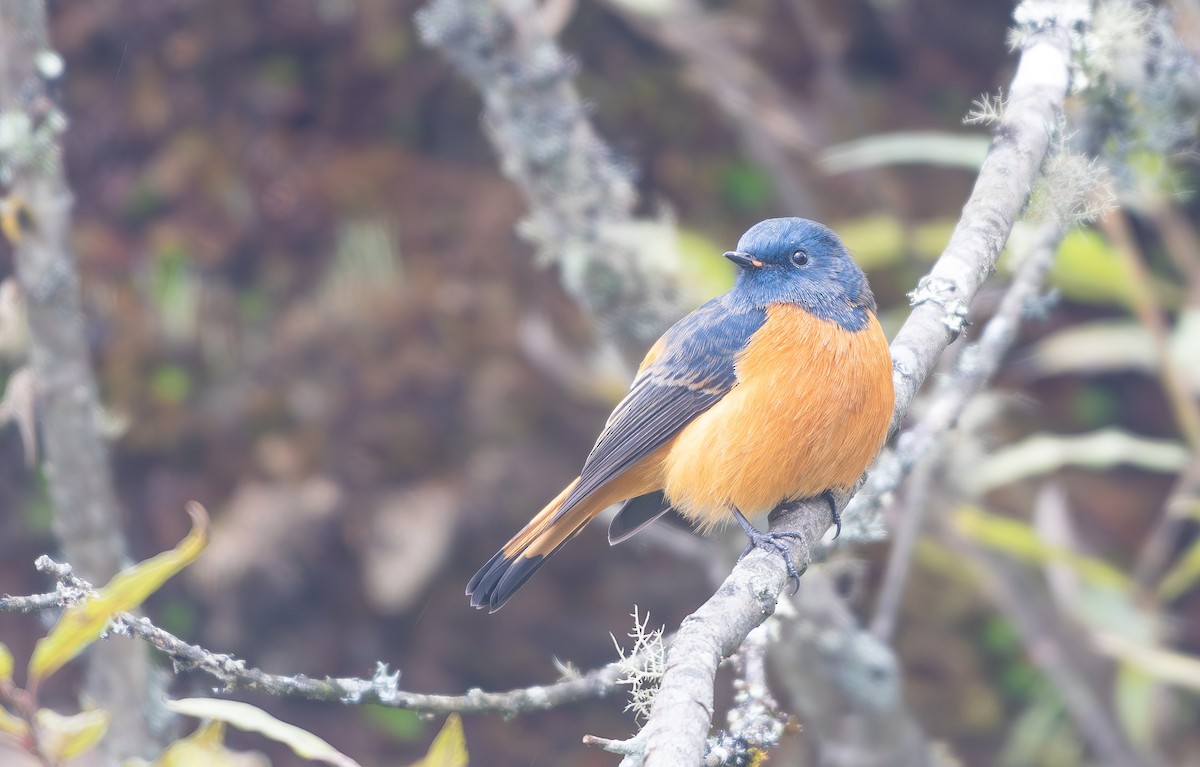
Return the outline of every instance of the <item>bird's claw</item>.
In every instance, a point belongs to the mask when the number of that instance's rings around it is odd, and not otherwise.
[[[800,575],[807,569],[807,564],[798,571],[793,562],[788,548],[781,540],[789,538],[803,538],[802,533],[787,531],[762,531],[753,526],[736,507],[733,511],[736,519],[749,539],[749,543],[738,558],[739,562],[755,548],[760,548],[772,550],[779,554],[784,562],[788,576],[789,582],[796,581],[792,594],[798,592]]]
[[[825,499],[829,506],[833,524],[836,528],[834,538],[837,539],[840,535],[842,527],[842,522],[841,515],[838,509],[836,499],[831,491],[827,491],[820,496]]]

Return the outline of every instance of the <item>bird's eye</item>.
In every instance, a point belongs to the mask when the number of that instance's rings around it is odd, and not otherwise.
[[[795,266],[800,267],[808,265],[810,261],[808,253],[802,250],[795,250],[791,256],[791,261]]]

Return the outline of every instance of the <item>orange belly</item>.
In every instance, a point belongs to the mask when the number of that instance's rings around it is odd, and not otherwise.
[[[738,382],[723,399],[684,428],[670,445],[662,464],[664,491],[671,505],[704,530],[729,520],[731,505],[748,516],[766,514],[782,502],[851,488],[873,459],[885,439],[894,404],[891,363],[887,340],[873,314],[862,331],[848,332],[833,322],[819,320],[797,306],[779,304],[768,307],[768,321],[752,338],[737,362]]]

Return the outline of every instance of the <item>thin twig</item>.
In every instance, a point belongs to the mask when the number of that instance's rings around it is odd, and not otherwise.
[[[1195,515],[1200,503],[1200,459],[1191,462],[1182,472],[1167,497],[1161,516],[1144,540],[1138,553],[1133,571],[1134,581],[1144,594],[1153,594],[1153,580],[1160,577],[1175,547],[1180,540],[1179,535],[1185,524]]]
[[[930,491],[936,463],[932,456],[927,455],[924,460],[918,461],[907,484],[901,513],[897,514],[898,524],[889,537],[891,547],[876,606],[869,628],[870,633],[883,642],[891,642],[904,595],[913,554],[926,519],[926,513],[932,501]]]
[[[1007,351],[1015,340],[1023,317],[1044,286],[1066,223],[1054,221],[1041,224],[1034,236],[1031,245],[999,307],[976,342],[965,348],[959,356],[954,373],[939,384],[934,395],[929,397],[930,407],[919,423],[909,428],[898,438],[895,450],[880,457],[862,490],[846,510],[845,521],[848,531],[871,525],[883,502],[920,460],[934,449],[942,435],[954,426],[970,401],[994,375]]]
[[[1182,275],[1188,280],[1188,300],[1191,306],[1200,308],[1200,241],[1193,223],[1178,211],[1176,205],[1171,202],[1162,201],[1150,208],[1150,214],[1153,218],[1162,237],[1164,249]]]
[[[1200,456],[1200,407],[1192,397],[1184,380],[1170,353],[1167,321],[1151,287],[1143,256],[1130,228],[1126,212],[1115,210],[1101,218],[1099,223],[1106,236],[1120,255],[1132,278],[1131,285],[1135,299],[1133,309],[1139,321],[1147,330],[1153,341],[1159,365],[1161,382],[1176,422],[1192,454]]]
[[[858,515],[877,514],[882,501],[912,469],[933,452],[942,438],[957,422],[967,405],[992,377],[1015,340],[1023,318],[1045,284],[1063,233],[1064,222],[1052,221],[1041,226],[996,312],[988,322],[978,341],[970,345],[959,355],[954,373],[941,381],[929,399],[930,407],[918,424],[905,431],[895,451],[881,458],[863,490],[848,508],[846,517],[855,524],[866,525]],[[877,637],[886,641],[892,633],[914,547],[924,521],[927,505],[923,482],[910,483],[910,492],[919,494],[908,506],[893,537],[892,548],[871,630]]]
[[[64,606],[64,597],[58,593],[48,593],[25,596],[12,596],[7,594],[0,596],[0,613],[27,613],[42,612],[60,608]]]

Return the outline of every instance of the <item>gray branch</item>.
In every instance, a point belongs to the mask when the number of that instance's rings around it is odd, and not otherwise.
[[[120,570],[127,556],[106,448],[96,424],[99,406],[89,358],[77,275],[69,243],[71,196],[64,177],[58,136],[66,122],[54,99],[63,62],[49,45],[43,0],[4,0],[0,5],[0,118],[5,142],[0,147],[0,178],[10,189],[10,205],[20,206],[23,226],[15,246],[15,267],[25,299],[31,346],[31,367],[37,380],[48,489],[55,509],[54,530],[68,557],[91,579],[102,583]],[[148,717],[157,704],[147,653],[136,643],[114,642],[97,648],[88,669],[88,694],[95,704],[108,710],[113,720],[101,751],[108,762],[135,755],[149,756],[156,748]]]

